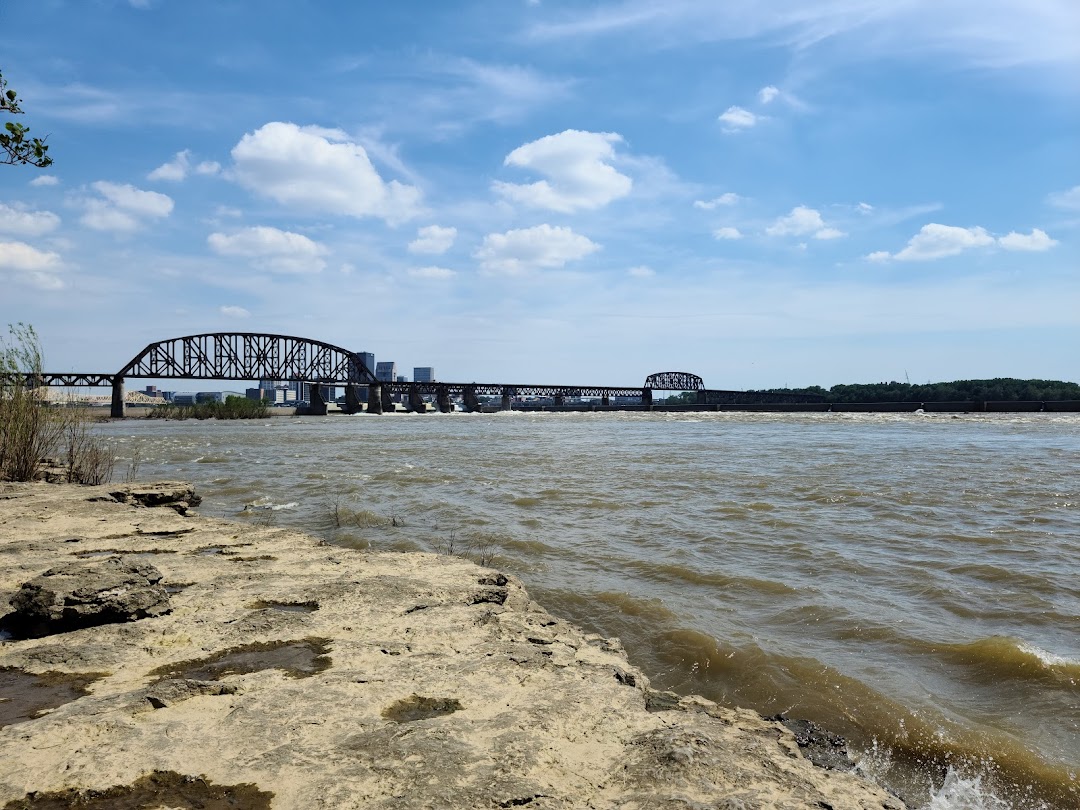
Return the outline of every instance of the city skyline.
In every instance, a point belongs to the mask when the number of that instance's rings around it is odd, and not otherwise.
[[[41,334],[49,370],[112,370],[153,341],[203,332],[261,332],[296,335],[439,369],[439,378],[633,385],[655,371],[686,370],[723,389],[1002,377],[1080,380],[1074,349],[1080,342],[1080,104],[1080,7],[1066,0],[1027,4],[912,1],[888,6],[856,0],[774,3],[617,0],[586,5],[553,0],[362,6],[269,1],[258,5],[122,0],[52,2],[5,7],[0,70],[22,100],[21,123],[50,144],[51,168],[1,167],[0,195],[0,322],[31,322]]]

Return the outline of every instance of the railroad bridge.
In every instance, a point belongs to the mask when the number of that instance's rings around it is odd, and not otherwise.
[[[643,387],[625,387],[456,382],[406,383],[380,381],[364,363],[360,354],[328,343],[300,337],[257,333],[208,333],[168,339],[149,344],[117,372],[67,373],[32,373],[23,375],[27,386],[112,387],[111,416],[121,419],[125,414],[125,380],[129,378],[298,381],[312,384],[311,411],[326,413],[319,386],[344,386],[347,412],[358,412],[364,408],[359,389],[367,388],[367,412],[378,413],[395,409],[394,396],[406,398],[409,410],[425,410],[424,396],[433,396],[440,411],[452,410],[451,397],[460,397],[466,411],[480,411],[480,396],[499,396],[502,409],[510,410],[515,396],[551,397],[555,406],[563,405],[567,397],[599,397],[602,407],[609,407],[612,397],[638,398],[643,406],[652,406],[654,391],[696,391],[698,404],[820,401],[822,397],[706,389],[700,377],[684,372],[665,372],[649,375]]]

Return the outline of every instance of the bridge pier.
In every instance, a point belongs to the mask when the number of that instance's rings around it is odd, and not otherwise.
[[[113,380],[112,387],[111,410],[110,417],[120,419],[125,418],[125,390],[123,377],[118,377]]]
[[[601,406],[606,408],[610,406],[610,398],[608,394],[604,393],[601,398]]]
[[[651,388],[642,389],[642,395],[641,399],[642,405],[648,407],[646,408],[651,409],[653,404],[653,392]]]
[[[316,382],[309,385],[309,398],[308,415],[326,416],[327,412],[327,405],[322,394],[322,386]]]
[[[345,386],[345,412],[351,414],[362,412],[363,408],[359,395],[360,391],[360,386],[354,383],[350,383]]]
[[[469,413],[481,412],[481,406],[476,393],[476,387],[473,383],[465,386],[463,392],[463,402],[464,410]]]
[[[439,411],[442,413],[448,413],[452,411],[453,407],[450,401],[450,394],[448,386],[440,384],[437,388],[436,399]]]
[[[506,411],[512,410],[512,396],[509,388],[504,388],[501,397],[501,410]]]
[[[380,385],[381,389],[380,399],[382,408],[382,412],[392,412],[396,410],[396,405],[392,397],[389,387]]]
[[[383,389],[381,385],[377,383],[370,383],[368,389],[368,395],[367,412],[373,414],[383,414]]]
[[[565,404],[565,398],[562,393],[558,393],[553,396],[553,403],[555,407],[563,407]]]
[[[426,404],[422,398],[418,387],[415,383],[410,385],[408,392],[408,396],[409,410],[418,413],[425,413],[427,409]]]

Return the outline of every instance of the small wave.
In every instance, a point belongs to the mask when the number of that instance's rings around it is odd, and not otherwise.
[[[1011,810],[1011,803],[995,795],[983,785],[982,776],[967,778],[962,776],[950,767],[940,788],[932,792],[925,810]]]
[[[963,644],[930,645],[930,650],[953,663],[973,669],[982,677],[992,681],[1008,678],[1020,681],[1038,681],[1065,686],[1075,686],[1080,680],[1080,660],[1058,655],[1022,641],[1006,636],[993,636]]]

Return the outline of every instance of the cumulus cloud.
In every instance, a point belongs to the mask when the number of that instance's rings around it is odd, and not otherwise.
[[[826,224],[819,211],[805,206],[797,206],[787,215],[779,218],[770,226],[765,229],[766,234],[773,237],[811,235],[816,239],[825,240],[843,237],[845,233]]]
[[[717,118],[723,124],[725,132],[737,132],[754,127],[761,119],[761,117],[748,110],[738,106],[731,106]]]
[[[922,227],[918,234],[912,237],[905,248],[895,254],[894,258],[901,261],[923,261],[957,255],[969,249],[988,246],[995,244],[995,239],[982,227],[968,228],[931,223]]]
[[[730,206],[736,204],[741,198],[736,194],[732,192],[728,192],[710,200],[694,200],[693,207],[703,210],[713,210],[721,206]]]
[[[342,131],[282,122],[271,122],[251,133],[245,134],[232,150],[235,177],[240,184],[256,194],[304,212],[340,214],[356,217],[379,217],[393,224],[417,215],[422,194],[417,188],[394,181],[385,182],[373,166],[364,147],[353,141]]]
[[[411,268],[406,271],[408,275],[415,278],[431,280],[447,280],[457,276],[456,272],[447,268],[436,266],[427,266],[429,267]]]
[[[1015,251],[1040,252],[1048,250],[1059,243],[1044,231],[1037,228],[1027,235],[1016,232],[1011,232],[997,240],[999,245],[1006,250]]]
[[[1047,200],[1054,206],[1068,210],[1076,210],[1080,211],[1080,184],[1067,190],[1050,194]]]
[[[655,276],[655,271],[647,266],[642,265],[629,268],[627,271],[628,275],[637,278],[646,278]]]
[[[630,193],[633,181],[610,165],[616,156],[613,145],[624,140],[618,134],[567,130],[523,145],[510,153],[503,164],[532,170],[548,178],[530,184],[494,183],[494,189],[506,198],[532,206],[568,213],[583,209],[597,209]]]
[[[766,105],[770,103],[778,97],[781,91],[775,86],[770,85],[760,89],[758,93],[758,99],[761,104]]]
[[[319,272],[325,268],[323,257],[327,252],[325,247],[303,235],[265,226],[244,228],[231,234],[216,232],[209,235],[207,241],[211,249],[223,256],[247,258],[256,269],[265,269],[272,272],[293,274]]]
[[[51,212],[45,211],[31,211],[20,206],[12,207],[0,203],[0,231],[26,237],[38,236],[53,230],[60,224],[60,218]]]
[[[443,227],[435,225],[418,228],[417,238],[408,244],[408,252],[416,254],[430,254],[435,255],[444,253],[453,245],[458,231],[453,227]]]
[[[0,270],[10,271],[16,279],[43,290],[56,290],[64,287],[64,282],[54,274],[61,266],[60,256],[55,252],[43,251],[23,242],[14,241],[12,242],[0,242]]]
[[[867,255],[865,258],[869,261],[877,263],[885,262],[892,258],[891,254],[887,251],[875,251]]]
[[[220,314],[232,318],[244,319],[250,317],[251,313],[246,309],[242,307],[230,305],[222,305],[219,309]]]
[[[175,154],[174,158],[150,172],[147,177],[151,181],[161,180],[178,182],[184,180],[189,172],[191,150],[184,150]]]
[[[737,240],[742,238],[742,234],[737,227],[726,226],[715,229],[713,232],[714,237],[721,240]]]
[[[598,250],[600,246],[569,228],[544,224],[530,228],[488,234],[473,256],[480,260],[481,268],[487,271],[514,275],[541,268],[560,268],[570,261],[582,258]]]
[[[150,191],[141,190],[131,185],[97,181],[90,186],[101,196],[85,198],[78,202],[86,211],[79,221],[86,226],[98,230],[133,231],[149,220],[167,217],[173,211],[174,201],[166,195]]]
[[[41,175],[30,181],[29,185],[36,187],[54,186],[59,184],[59,179],[54,175]]]
[[[221,170],[221,165],[215,161],[203,161],[195,166],[195,172],[200,175],[209,176],[220,174]]]

